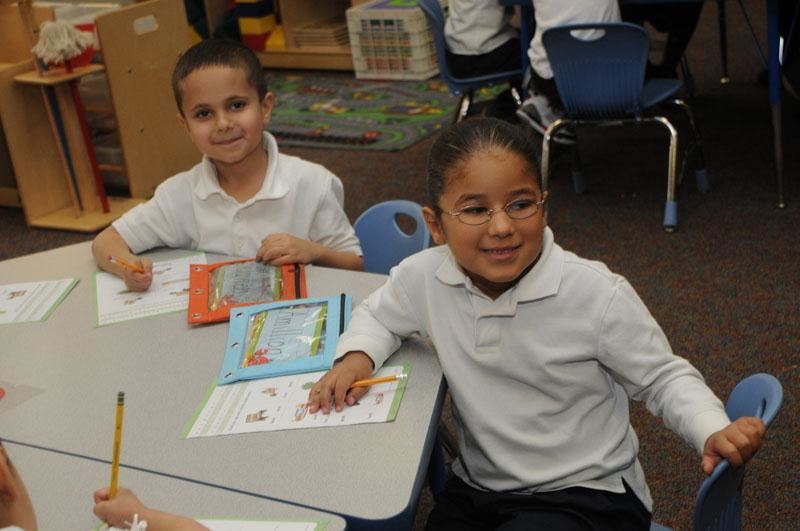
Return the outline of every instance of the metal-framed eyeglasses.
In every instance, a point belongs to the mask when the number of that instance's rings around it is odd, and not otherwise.
[[[545,203],[546,198],[539,201],[535,201],[531,199],[518,199],[510,202],[500,209],[493,209],[482,206],[472,205],[453,211],[442,211],[443,213],[456,218],[462,223],[473,226],[480,225],[488,223],[493,215],[501,210],[505,212],[508,217],[513,220],[523,220],[531,217],[538,213],[541,207]]]

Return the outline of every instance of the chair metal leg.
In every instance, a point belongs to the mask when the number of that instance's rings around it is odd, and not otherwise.
[[[454,123],[458,123],[464,119],[467,115],[471,106],[474,95],[474,91],[470,89],[463,92],[458,104],[457,111],[454,121]]]
[[[695,174],[696,184],[699,191],[706,193],[710,190],[710,185],[704,155],[701,136],[697,127],[693,112],[690,106],[684,100],[676,99],[671,102],[682,109],[686,114],[689,120],[694,136],[695,145],[697,150],[697,162],[695,170]],[[690,150],[686,149],[686,155],[688,156]]]
[[[726,84],[730,82],[728,74],[727,38],[726,21],[726,13],[725,0],[717,0],[718,12],[718,25],[720,44],[720,54],[722,74],[720,80],[720,84]]]
[[[576,194],[581,195],[585,193],[586,189],[585,181],[583,176],[582,165],[577,142],[575,145],[571,146],[572,156],[572,172],[573,186]]]
[[[665,231],[671,233],[676,231],[678,227],[678,221],[676,195],[676,176],[677,158],[678,132],[668,119],[660,116],[652,117],[652,119],[662,124],[670,132],[670,139],[668,161],[668,170],[667,197],[665,206],[663,226]]]

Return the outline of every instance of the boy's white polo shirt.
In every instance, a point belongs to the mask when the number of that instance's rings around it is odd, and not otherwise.
[[[134,253],[162,246],[174,248],[197,249],[215,253],[241,257],[254,257],[264,238],[271,233],[285,232],[296,237],[316,242],[334,250],[362,254],[358,240],[343,209],[344,195],[341,181],[323,166],[291,156],[280,154],[275,139],[265,131],[263,145],[268,154],[268,165],[263,185],[255,195],[241,204],[221,189],[213,163],[206,157],[189,171],[175,175],[160,184],[151,200],[133,209],[112,224]]]
[[[449,0],[449,15],[446,20],[444,30],[447,47],[452,53],[462,55],[481,55],[491,52],[513,38],[518,36],[517,31],[510,25],[511,15],[505,6],[500,5],[496,0]]]
[[[660,328],[628,282],[599,263],[579,258],[556,245],[548,227],[540,260],[515,286],[494,300],[481,293],[461,270],[446,246],[429,249],[406,259],[391,272],[388,282],[357,308],[337,348],[337,357],[355,349],[369,353],[378,369],[399,346],[401,339],[417,332],[432,339],[452,396],[461,456],[452,469],[462,479],[477,488],[501,492],[543,492],[578,486],[623,493],[623,478],[649,510],[652,502],[638,459],[638,441],[629,421],[628,397],[642,401],[700,453],[708,436],[730,423],[720,402],[707,387],[697,370],[685,360],[673,354]]]

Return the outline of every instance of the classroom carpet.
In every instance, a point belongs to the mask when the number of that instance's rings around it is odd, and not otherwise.
[[[361,80],[339,73],[293,73],[289,74],[272,74],[268,80],[270,90],[275,93],[277,101],[269,129],[282,147],[314,147],[336,149],[395,151],[404,149],[429,136],[451,122],[458,99],[451,95],[446,85],[437,78],[419,81],[387,81]],[[495,91],[482,92],[478,97],[485,99],[493,97]]]

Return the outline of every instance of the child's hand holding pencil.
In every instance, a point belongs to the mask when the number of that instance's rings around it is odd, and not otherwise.
[[[131,291],[145,291],[150,287],[153,278],[152,271],[152,263],[150,259],[133,256],[129,259],[118,256],[109,255],[107,258],[108,262],[117,266],[119,271],[119,275],[124,281],[127,287]]]

